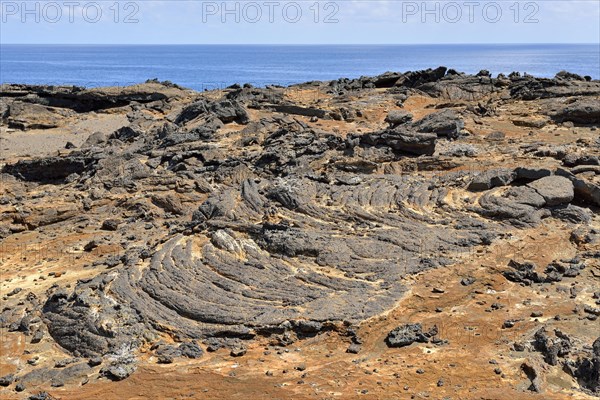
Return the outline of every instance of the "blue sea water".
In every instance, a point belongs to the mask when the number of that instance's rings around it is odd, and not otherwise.
[[[494,74],[516,71],[529,73],[536,76],[551,77],[562,69],[600,79],[600,46],[596,44],[536,44],[526,45],[493,45],[296,45],[292,46],[280,45],[0,45],[0,83],[70,84],[89,87],[130,85],[154,78],[171,81],[180,85],[198,90],[224,87],[234,83],[251,83],[257,86],[272,84],[286,85],[314,80],[323,80],[379,74],[388,71],[402,71],[423,69],[442,65],[469,73],[475,73],[482,69],[490,70]]]

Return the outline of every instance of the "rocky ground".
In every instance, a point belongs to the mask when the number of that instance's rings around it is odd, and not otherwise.
[[[493,78],[485,71],[471,76],[441,67],[431,70],[260,89],[247,85],[200,93],[166,82],[149,81],[133,87],[93,89],[23,85],[1,85],[0,176],[0,397],[8,399],[203,399],[270,398],[461,399],[592,398],[600,396],[600,94],[600,82],[561,71],[553,80],[515,74]]]

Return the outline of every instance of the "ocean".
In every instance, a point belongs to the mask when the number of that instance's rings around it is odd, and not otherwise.
[[[0,83],[65,84],[89,87],[130,85],[154,78],[171,81],[185,87],[200,90],[226,87],[234,83],[250,83],[258,87],[271,84],[286,85],[314,80],[328,80],[343,77],[355,78],[364,75],[375,75],[388,71],[403,71],[424,69],[441,65],[468,73],[475,73],[485,68],[495,74],[516,71],[544,77],[551,77],[563,70],[600,79],[600,46],[596,44],[535,44],[527,45],[492,45],[0,45]]]

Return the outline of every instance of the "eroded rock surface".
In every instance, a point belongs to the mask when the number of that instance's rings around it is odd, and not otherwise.
[[[3,120],[20,134],[51,135],[89,119],[99,121],[87,135],[31,158],[19,153],[3,153],[0,198],[0,237],[3,241],[2,265],[10,271],[4,281],[0,327],[40,354],[17,351],[24,358],[2,370],[0,384],[8,391],[71,387],[97,377],[101,381],[131,379],[151,364],[163,368],[222,357],[253,358],[261,345],[284,357],[284,347],[337,339],[344,357],[386,351],[382,368],[398,368],[393,358],[435,346],[435,357],[454,357],[455,346],[467,346],[440,322],[462,320],[459,332],[475,330],[463,318],[494,321],[499,309],[508,313],[494,329],[519,333],[523,342],[514,347],[542,358],[525,362],[517,355],[510,374],[507,366],[490,370],[495,379],[516,380],[519,373],[526,379],[525,392],[549,390],[541,363],[566,371],[583,393],[598,393],[598,356],[586,322],[598,324],[598,298],[591,286],[598,280],[599,147],[596,112],[600,91],[599,82],[563,72],[551,80],[513,74],[494,78],[485,70],[473,76],[443,68],[281,87],[256,88],[246,85],[202,93],[155,81],[121,90],[15,85],[2,86]],[[524,306],[531,295],[544,305],[544,314],[567,313],[582,334],[533,330],[517,308],[483,296],[501,297],[500,284],[523,295]],[[511,247],[541,234],[564,241],[515,253]],[[447,360],[414,367],[417,387],[430,378],[429,368],[450,364]],[[505,339],[482,343],[482,351],[504,354]],[[450,386],[440,374],[433,383],[441,391]],[[477,265],[460,277],[451,272],[466,265]],[[49,355],[59,344],[65,353],[55,360]],[[32,260],[32,248],[43,245],[43,255]],[[443,274],[436,286],[429,288],[428,277]],[[532,260],[550,252],[558,255],[542,262]],[[439,315],[442,321],[421,325],[420,321]],[[412,304],[413,314],[403,314],[405,304]],[[260,379],[277,377],[270,368]]]

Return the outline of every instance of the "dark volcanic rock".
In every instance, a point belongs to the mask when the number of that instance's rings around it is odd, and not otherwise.
[[[427,343],[431,338],[437,334],[437,328],[435,327],[427,332],[423,332],[421,324],[408,324],[400,326],[389,332],[388,336],[386,338],[386,342],[389,347],[401,347],[408,346],[415,342],[422,343]]]
[[[27,400],[54,400],[57,399],[49,394],[50,393],[44,392],[39,392],[39,393],[32,395],[27,398]]]
[[[140,342],[140,337],[143,330],[137,317],[124,307],[113,307],[114,301],[104,291],[113,278],[101,275],[78,286],[74,293],[70,295],[60,290],[50,296],[43,308],[44,316],[50,334],[56,342],[77,356],[90,357],[107,354],[122,347],[136,347]],[[119,325],[105,325],[102,318],[106,318],[116,321],[120,321]],[[95,316],[98,312],[100,317]]]
[[[420,155],[432,155],[435,151],[435,147],[437,135],[433,133],[421,133],[406,129],[402,126],[393,129],[381,132],[364,135],[359,139],[361,143],[368,146],[387,146],[396,151],[406,153]]]
[[[586,221],[590,219],[589,212],[582,208],[568,204],[576,198],[578,182],[581,194],[581,188],[588,188],[585,183],[573,175],[565,172],[566,177],[558,175],[544,176],[552,172],[543,169],[539,170],[518,168],[514,170],[510,169],[488,170],[477,174],[469,184],[468,189],[472,191],[486,191],[478,199],[479,207],[471,207],[474,211],[489,218],[505,220],[516,226],[534,226],[540,223],[541,219],[553,215],[569,222]],[[584,192],[582,197],[588,198],[590,192]],[[524,181],[533,181],[525,185],[519,186]],[[514,186],[504,187],[510,184]]]
[[[32,104],[24,102],[16,101],[8,104],[8,110],[5,117],[9,127],[23,130],[34,129],[48,129],[57,127],[63,124],[66,117],[74,113],[69,113],[64,110],[51,108],[36,104]]]
[[[583,208],[569,204],[566,206],[556,207],[551,210],[553,216],[560,219],[576,224],[587,224],[591,222],[593,215],[592,211],[587,208]]]
[[[204,352],[196,342],[189,342],[180,344],[178,349],[182,356],[185,357],[195,359],[200,358],[203,356]]]
[[[453,111],[446,110],[444,111],[431,114],[413,124],[415,128],[418,132],[431,132],[435,133],[439,136],[444,136],[450,138],[458,138],[460,135],[460,131],[464,128],[464,124],[461,118]]]
[[[131,142],[144,133],[140,128],[131,126],[125,126],[120,128],[114,132],[109,136],[109,139],[116,139],[125,142]]]
[[[117,220],[113,219],[110,219],[103,221],[101,228],[101,229],[109,231],[116,231],[118,228],[120,222]]]
[[[217,102],[212,102],[202,99],[186,107],[177,117],[174,122],[179,125],[183,125],[197,118],[213,116],[225,123],[235,122],[244,124],[249,121],[248,115],[244,108],[239,105],[235,100],[224,100]]]
[[[574,197],[574,190],[573,185],[569,179],[559,176],[550,176],[542,178],[531,183],[528,186],[533,189],[543,197],[548,207],[571,202]]]
[[[419,87],[425,84],[430,83],[436,82],[443,78],[446,74],[447,68],[442,66],[435,69],[430,69],[418,71],[408,72],[399,76],[395,82],[395,86],[415,87]]]
[[[462,100],[473,101],[485,98],[485,97],[502,90],[507,83],[499,79],[493,79],[484,74],[476,76],[468,75],[460,73],[450,70],[446,75],[435,80],[427,82],[414,86],[419,90],[432,96],[452,100]]]
[[[521,369],[525,374],[530,381],[530,385],[528,388],[530,391],[538,393],[542,392],[542,386],[541,379],[540,375],[538,371],[534,366],[526,362],[521,365]]]
[[[388,122],[392,128],[399,125],[412,121],[413,116],[410,112],[403,110],[391,110],[385,118],[385,122]]]
[[[388,88],[398,84],[399,80],[403,77],[403,74],[395,72],[387,72],[383,74],[375,77],[371,80],[374,87],[379,88]]]
[[[600,95],[600,81],[586,81],[555,79],[541,78],[537,78],[529,76],[519,77],[514,76],[511,80],[509,89],[512,97],[517,99],[530,100],[546,98],[566,97],[575,96],[581,96]]]
[[[235,122],[242,124],[246,124],[249,120],[247,112],[237,103],[232,101],[225,100],[210,105],[209,110],[220,120],[224,123]]]
[[[536,267],[535,263],[527,262],[520,263],[511,259],[509,266],[514,270],[505,271],[504,276],[509,280],[515,282],[523,283],[527,285],[531,285],[533,283],[540,283],[544,282],[544,278],[540,274],[536,272]]]
[[[293,105],[276,105],[272,108],[277,112],[288,114],[301,115],[305,116],[321,118],[325,117],[326,111],[320,109],[314,108],[301,107]]]
[[[104,143],[106,143],[107,139],[106,135],[104,133],[100,132],[94,132],[88,137],[82,146],[84,148],[88,148],[94,146],[100,145]]]
[[[569,338],[557,331],[557,338],[551,339],[547,334],[547,332],[543,327],[535,333],[534,342],[534,348],[542,353],[546,362],[551,365],[558,365],[558,357],[565,357],[571,350],[571,342]]]
[[[537,208],[542,207],[546,204],[545,198],[534,189],[530,187],[526,186],[516,186],[508,189],[506,193],[506,197],[512,201],[519,204],[532,206]]]
[[[512,120],[512,123],[516,126],[532,128],[540,129],[547,125],[547,119],[539,119],[523,118],[520,118]]]
[[[359,353],[361,349],[361,345],[359,344],[353,343],[347,348],[346,352],[352,354],[357,354]]]
[[[581,388],[586,389],[596,394],[600,394],[600,357],[597,353],[588,358],[583,357],[574,362],[569,363],[567,368],[571,371],[571,375],[576,378]]]
[[[115,360],[101,370],[101,373],[110,379],[115,381],[119,381],[127,378],[136,371],[137,367],[133,359],[125,358]]]
[[[63,180],[72,174],[81,174],[96,163],[97,159],[80,155],[72,155],[65,156],[61,156],[28,160],[21,160],[14,164],[4,165],[2,172],[10,174],[21,179],[30,181],[47,182],[59,181]]]
[[[207,113],[208,111],[208,106],[206,100],[201,100],[191,104],[183,109],[177,117],[174,122],[175,124],[182,125],[197,118],[198,117]]]
[[[596,229],[586,226],[582,226],[572,231],[570,237],[570,241],[578,245],[592,243],[597,242],[600,238],[600,231]]]
[[[589,393],[596,394],[600,394],[600,337],[596,339],[590,348],[578,349],[571,338],[559,330],[554,330],[554,335],[549,335],[545,328],[541,328],[534,334],[533,345],[534,349],[539,352],[544,356],[544,361],[550,365],[554,366],[562,364],[563,370],[575,378],[582,389]]]
[[[504,132],[496,131],[494,131],[487,135],[485,138],[490,141],[500,141],[504,140],[506,136]]]
[[[171,194],[162,196],[156,195],[152,196],[152,201],[154,204],[168,212],[179,215],[182,215],[186,213],[186,209],[178,198]]]
[[[570,121],[578,124],[589,125],[600,125],[600,105],[598,101],[587,99],[579,99],[565,106],[557,112],[553,113],[552,118],[558,122]]]
[[[489,170],[482,172],[476,174],[469,185],[468,189],[474,191],[484,191],[499,186],[504,186],[510,184],[516,177],[515,171],[510,169],[498,169],[494,170]]]
[[[33,370],[21,376],[19,380],[19,383],[26,387],[33,387],[49,383],[56,387],[66,384],[70,384],[79,383],[82,378],[86,378],[90,372],[90,366],[86,363],[74,363],[63,368],[48,368],[44,367]]]
[[[0,386],[5,387],[9,386],[10,385],[14,382],[15,378],[14,374],[10,374],[0,377]]]
[[[572,182],[574,191],[575,198],[587,203],[600,206],[600,185],[584,177],[577,176],[570,172],[562,169],[558,169],[556,174],[566,178]]]
[[[504,272],[503,274],[508,280],[529,285],[536,283],[542,283],[559,282],[565,277],[574,277],[578,276],[581,270],[585,268],[585,264],[580,263],[576,258],[565,262],[555,260],[547,266],[543,274],[537,271],[536,264],[529,262],[518,262],[514,260],[510,260],[509,265],[512,269]]]
[[[74,86],[49,86],[14,84],[10,85],[2,85],[0,95],[14,98],[25,102],[48,106],[73,110],[80,113],[125,106],[134,103],[147,103],[183,96],[184,92],[179,89],[159,84],[151,83],[126,87],[112,87],[88,89]]]
[[[426,221],[409,212],[393,217],[389,211],[401,203],[417,209],[438,203],[444,192],[432,189],[437,185],[444,185],[443,176],[437,183],[427,179],[406,179],[398,175],[366,177],[352,185],[333,185],[307,178],[277,179],[275,183],[265,180],[245,180],[236,187],[223,187],[211,194],[191,218],[196,235],[173,237],[156,249],[149,266],[136,274],[121,270],[78,284],[72,294],[53,294],[44,307],[44,315],[53,338],[64,347],[83,356],[104,355],[124,346],[136,347],[155,329],[159,329],[165,322],[183,338],[230,337],[247,338],[279,331],[293,331],[304,338],[346,323],[356,323],[390,308],[405,293],[400,278],[404,274],[451,263],[450,259],[438,256],[442,249],[449,256],[476,244],[489,243],[490,232],[465,216],[460,228],[446,226],[444,217],[429,213]],[[340,230],[340,221],[382,221],[387,220],[385,228],[371,227],[367,236],[331,234]],[[289,217],[303,223],[295,225],[263,223],[263,214],[274,207],[285,209]],[[293,270],[291,266],[306,262],[323,267]],[[332,204],[338,209],[339,216],[332,220],[328,217]],[[431,254],[423,253],[423,243],[431,244]],[[102,320],[116,321],[110,327],[101,324]],[[341,273],[329,274],[328,267]],[[114,301],[121,305],[117,310],[112,305]]]

